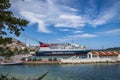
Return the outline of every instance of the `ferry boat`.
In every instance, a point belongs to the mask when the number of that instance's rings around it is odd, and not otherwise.
[[[72,55],[70,56],[77,55],[83,55],[87,54],[90,50],[89,50],[84,46],[82,46],[78,44],[64,43],[59,43],[55,44],[57,43],[53,44],[49,44],[41,42],[38,43],[40,43],[40,47],[36,52],[36,56],[61,56]]]

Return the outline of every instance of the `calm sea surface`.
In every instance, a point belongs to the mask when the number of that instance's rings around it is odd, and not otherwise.
[[[99,64],[53,64],[55,65],[51,64],[51,65],[46,64],[42,65],[44,64],[36,65],[20,65],[4,66],[0,65],[0,73],[5,74],[9,73],[9,76],[17,76],[15,77],[19,78],[23,80],[27,80],[25,79],[30,80],[27,78],[36,78],[45,73],[48,72],[47,76],[45,76],[43,80],[120,80],[120,64],[110,63],[109,64],[105,63],[101,63]]]

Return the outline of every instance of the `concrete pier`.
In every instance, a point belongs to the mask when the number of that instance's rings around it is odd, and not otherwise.
[[[59,61],[25,61],[22,63],[27,64],[59,64],[61,62]]]
[[[48,60],[44,61],[24,61],[24,64],[85,64],[98,63],[120,63],[120,60],[115,60],[101,59],[82,59],[78,61],[72,60],[73,61],[68,60],[70,61],[46,61]]]

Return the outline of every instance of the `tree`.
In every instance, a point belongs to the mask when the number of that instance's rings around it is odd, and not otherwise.
[[[0,45],[3,44],[1,45],[5,45],[9,43],[12,43],[12,38],[8,37],[4,38],[1,36],[0,37]]]
[[[14,55],[14,52],[13,51],[11,51],[11,49],[9,47],[6,47],[6,48],[2,48],[2,50],[0,51],[0,56],[3,56],[5,59],[9,59],[12,56]],[[1,52],[1,51],[3,51]],[[1,49],[1,48],[0,49]]]
[[[11,53],[9,54],[13,53],[9,50],[6,50],[8,49],[4,46],[8,43],[10,43],[11,39],[9,38],[3,38],[3,36],[8,34],[8,32],[11,34],[16,34],[14,35],[19,36],[22,30],[23,32],[25,27],[28,23],[28,21],[27,20],[15,17],[13,13],[9,9],[11,6],[10,0],[0,0],[0,54],[4,55],[3,54],[4,52],[7,57],[8,54],[6,53]],[[8,31],[9,32],[6,31],[7,29]],[[9,56],[11,56],[10,54]]]
[[[19,51],[17,47],[14,48],[14,53],[18,53],[18,51]]]
[[[30,52],[29,51],[27,47],[26,46],[24,49],[24,53]]]
[[[5,35],[8,33],[4,30],[7,29],[8,30],[10,34],[16,34],[14,35],[19,36],[22,30],[23,31],[24,31],[24,27],[28,24],[28,21],[20,18],[16,18],[13,14],[9,9],[11,7],[10,0],[0,0],[0,36]]]
[[[11,47],[7,47],[6,44],[12,43],[12,38],[6,37],[7,38],[0,37],[0,56],[6,57],[4,58],[7,59],[14,55],[14,52],[9,48]]]

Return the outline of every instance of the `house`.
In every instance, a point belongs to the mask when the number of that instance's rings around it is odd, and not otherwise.
[[[92,58],[90,59],[95,58],[107,58],[116,59],[120,58],[120,52],[112,51],[92,51],[87,54],[87,58]]]

